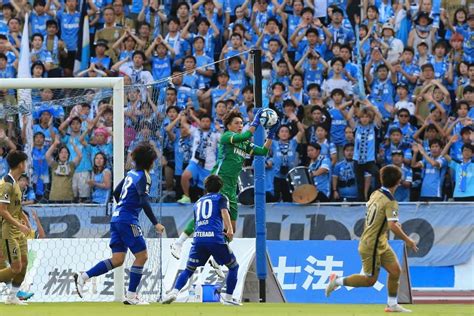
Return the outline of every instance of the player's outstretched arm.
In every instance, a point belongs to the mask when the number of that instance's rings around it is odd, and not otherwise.
[[[419,251],[415,241],[413,240],[408,236],[406,234],[403,230],[399,222],[397,221],[388,221],[388,225],[390,229],[394,234],[402,239],[405,243],[407,247],[415,251],[415,252]]]

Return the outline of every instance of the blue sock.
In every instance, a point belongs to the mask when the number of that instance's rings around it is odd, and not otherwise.
[[[132,266],[130,270],[130,275],[128,291],[131,292],[135,293],[138,286],[142,277],[143,273],[143,266]]]
[[[193,275],[194,271],[193,271],[186,269],[178,276],[175,286],[175,289],[181,290],[185,285],[191,276]]]
[[[226,293],[229,294],[233,294],[235,287],[236,287],[237,279],[239,265],[236,263],[234,263],[236,264],[229,268],[229,270],[226,281]]]
[[[90,278],[102,275],[113,269],[114,269],[111,259],[106,259],[96,264],[96,265],[86,272],[87,276]]]

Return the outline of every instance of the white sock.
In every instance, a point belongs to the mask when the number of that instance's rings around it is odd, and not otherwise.
[[[175,288],[173,288],[169,294],[172,295],[177,295],[179,292],[179,290]]]
[[[397,297],[392,297],[388,296],[388,298],[387,302],[388,306],[393,306],[398,304],[398,302]]]
[[[189,237],[188,235],[183,232],[183,234],[182,232],[178,239],[175,243],[179,245],[183,245],[183,244]]]
[[[136,292],[133,292],[127,291],[127,295],[126,293],[127,298],[135,298],[136,296]]]
[[[12,286],[10,291],[10,295],[15,296],[16,296],[16,295],[18,292],[20,288],[16,286]]]
[[[344,286],[343,281],[345,277],[339,277],[337,279],[336,277],[335,283],[339,286],[343,286],[343,284]]]
[[[86,272],[83,272],[80,276],[83,280],[85,282],[90,279]]]
[[[228,301],[232,300],[233,296],[232,294],[224,293],[223,295],[223,299],[227,301]]]

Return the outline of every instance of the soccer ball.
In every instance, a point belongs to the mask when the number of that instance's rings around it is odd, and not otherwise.
[[[264,110],[263,108],[260,118],[260,122],[263,127],[268,129],[269,128],[270,128],[276,124],[278,120],[278,116],[276,112],[273,110],[269,108],[265,108]]]

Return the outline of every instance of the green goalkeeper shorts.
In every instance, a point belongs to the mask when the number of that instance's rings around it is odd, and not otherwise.
[[[227,185],[224,181],[224,185],[220,191],[220,193],[224,195],[228,198],[229,202],[230,210],[230,217],[232,221],[237,221],[238,217],[237,197],[236,190],[236,186],[234,185]]]

